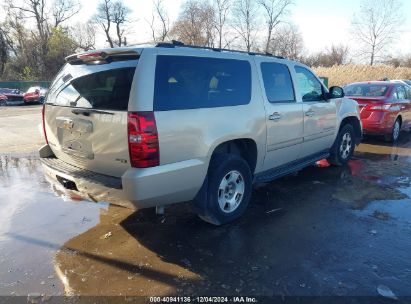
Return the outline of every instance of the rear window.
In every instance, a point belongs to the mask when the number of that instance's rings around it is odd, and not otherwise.
[[[380,97],[385,96],[387,92],[389,87],[388,85],[380,84],[352,84],[352,85],[345,86],[344,91],[347,96],[369,97]]]
[[[251,67],[248,61],[238,60],[209,58],[178,56],[157,56],[154,98],[154,111],[160,111],[205,108],[244,105],[249,103],[251,99]]]
[[[131,87],[135,71],[135,67],[124,67],[126,68],[110,69],[89,74],[75,78],[70,74],[65,75],[56,80],[54,86],[50,91],[47,102],[59,106],[100,109],[115,110],[127,110]]]

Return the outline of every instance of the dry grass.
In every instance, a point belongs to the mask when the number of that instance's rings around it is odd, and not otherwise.
[[[347,65],[335,66],[329,68],[319,67],[314,69],[317,75],[329,78],[329,86],[337,85],[340,86],[354,82],[363,81],[380,80],[384,78],[395,79],[411,79],[411,68],[406,68],[402,67],[396,68],[391,66],[385,65],[378,65],[374,66],[364,65],[358,65],[351,64]]]

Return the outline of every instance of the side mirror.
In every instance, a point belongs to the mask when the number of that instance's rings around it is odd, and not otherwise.
[[[341,98],[345,96],[344,89],[338,86],[332,86],[329,90],[328,99],[330,99]]]

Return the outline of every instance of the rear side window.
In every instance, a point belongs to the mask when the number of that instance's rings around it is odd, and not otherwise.
[[[249,103],[251,99],[251,67],[248,61],[197,57],[175,56],[157,56],[155,83],[154,102],[154,111],[160,111],[205,108],[244,105]]]
[[[402,100],[407,99],[407,94],[405,88],[406,87],[401,86],[397,86],[394,93],[394,97],[398,100]]]
[[[68,84],[64,84],[61,89],[52,92],[48,98],[48,102],[60,106],[115,110],[127,110],[131,87],[135,71],[135,67],[127,67],[129,68],[112,69],[90,74],[71,80]]]
[[[261,69],[267,98],[270,103],[293,102],[295,101],[295,95],[290,72],[287,66],[283,64],[275,63],[261,63]]]

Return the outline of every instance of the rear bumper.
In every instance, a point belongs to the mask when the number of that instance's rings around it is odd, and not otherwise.
[[[207,167],[204,162],[196,159],[173,164],[165,165],[152,168],[140,169],[131,168],[125,172],[121,178],[113,177],[96,173],[75,167],[55,158],[48,145],[41,148],[39,152],[46,178],[56,189],[89,200],[97,202],[101,201],[133,209],[140,209],[158,206],[162,206],[174,203],[188,201],[192,200],[196,195],[200,189],[206,175]]]
[[[383,135],[391,133],[392,129],[391,131],[394,121],[391,122],[391,117],[389,113],[381,112],[372,112],[369,116],[365,118],[363,116],[361,119],[363,127],[363,133],[365,134],[376,135]]]

